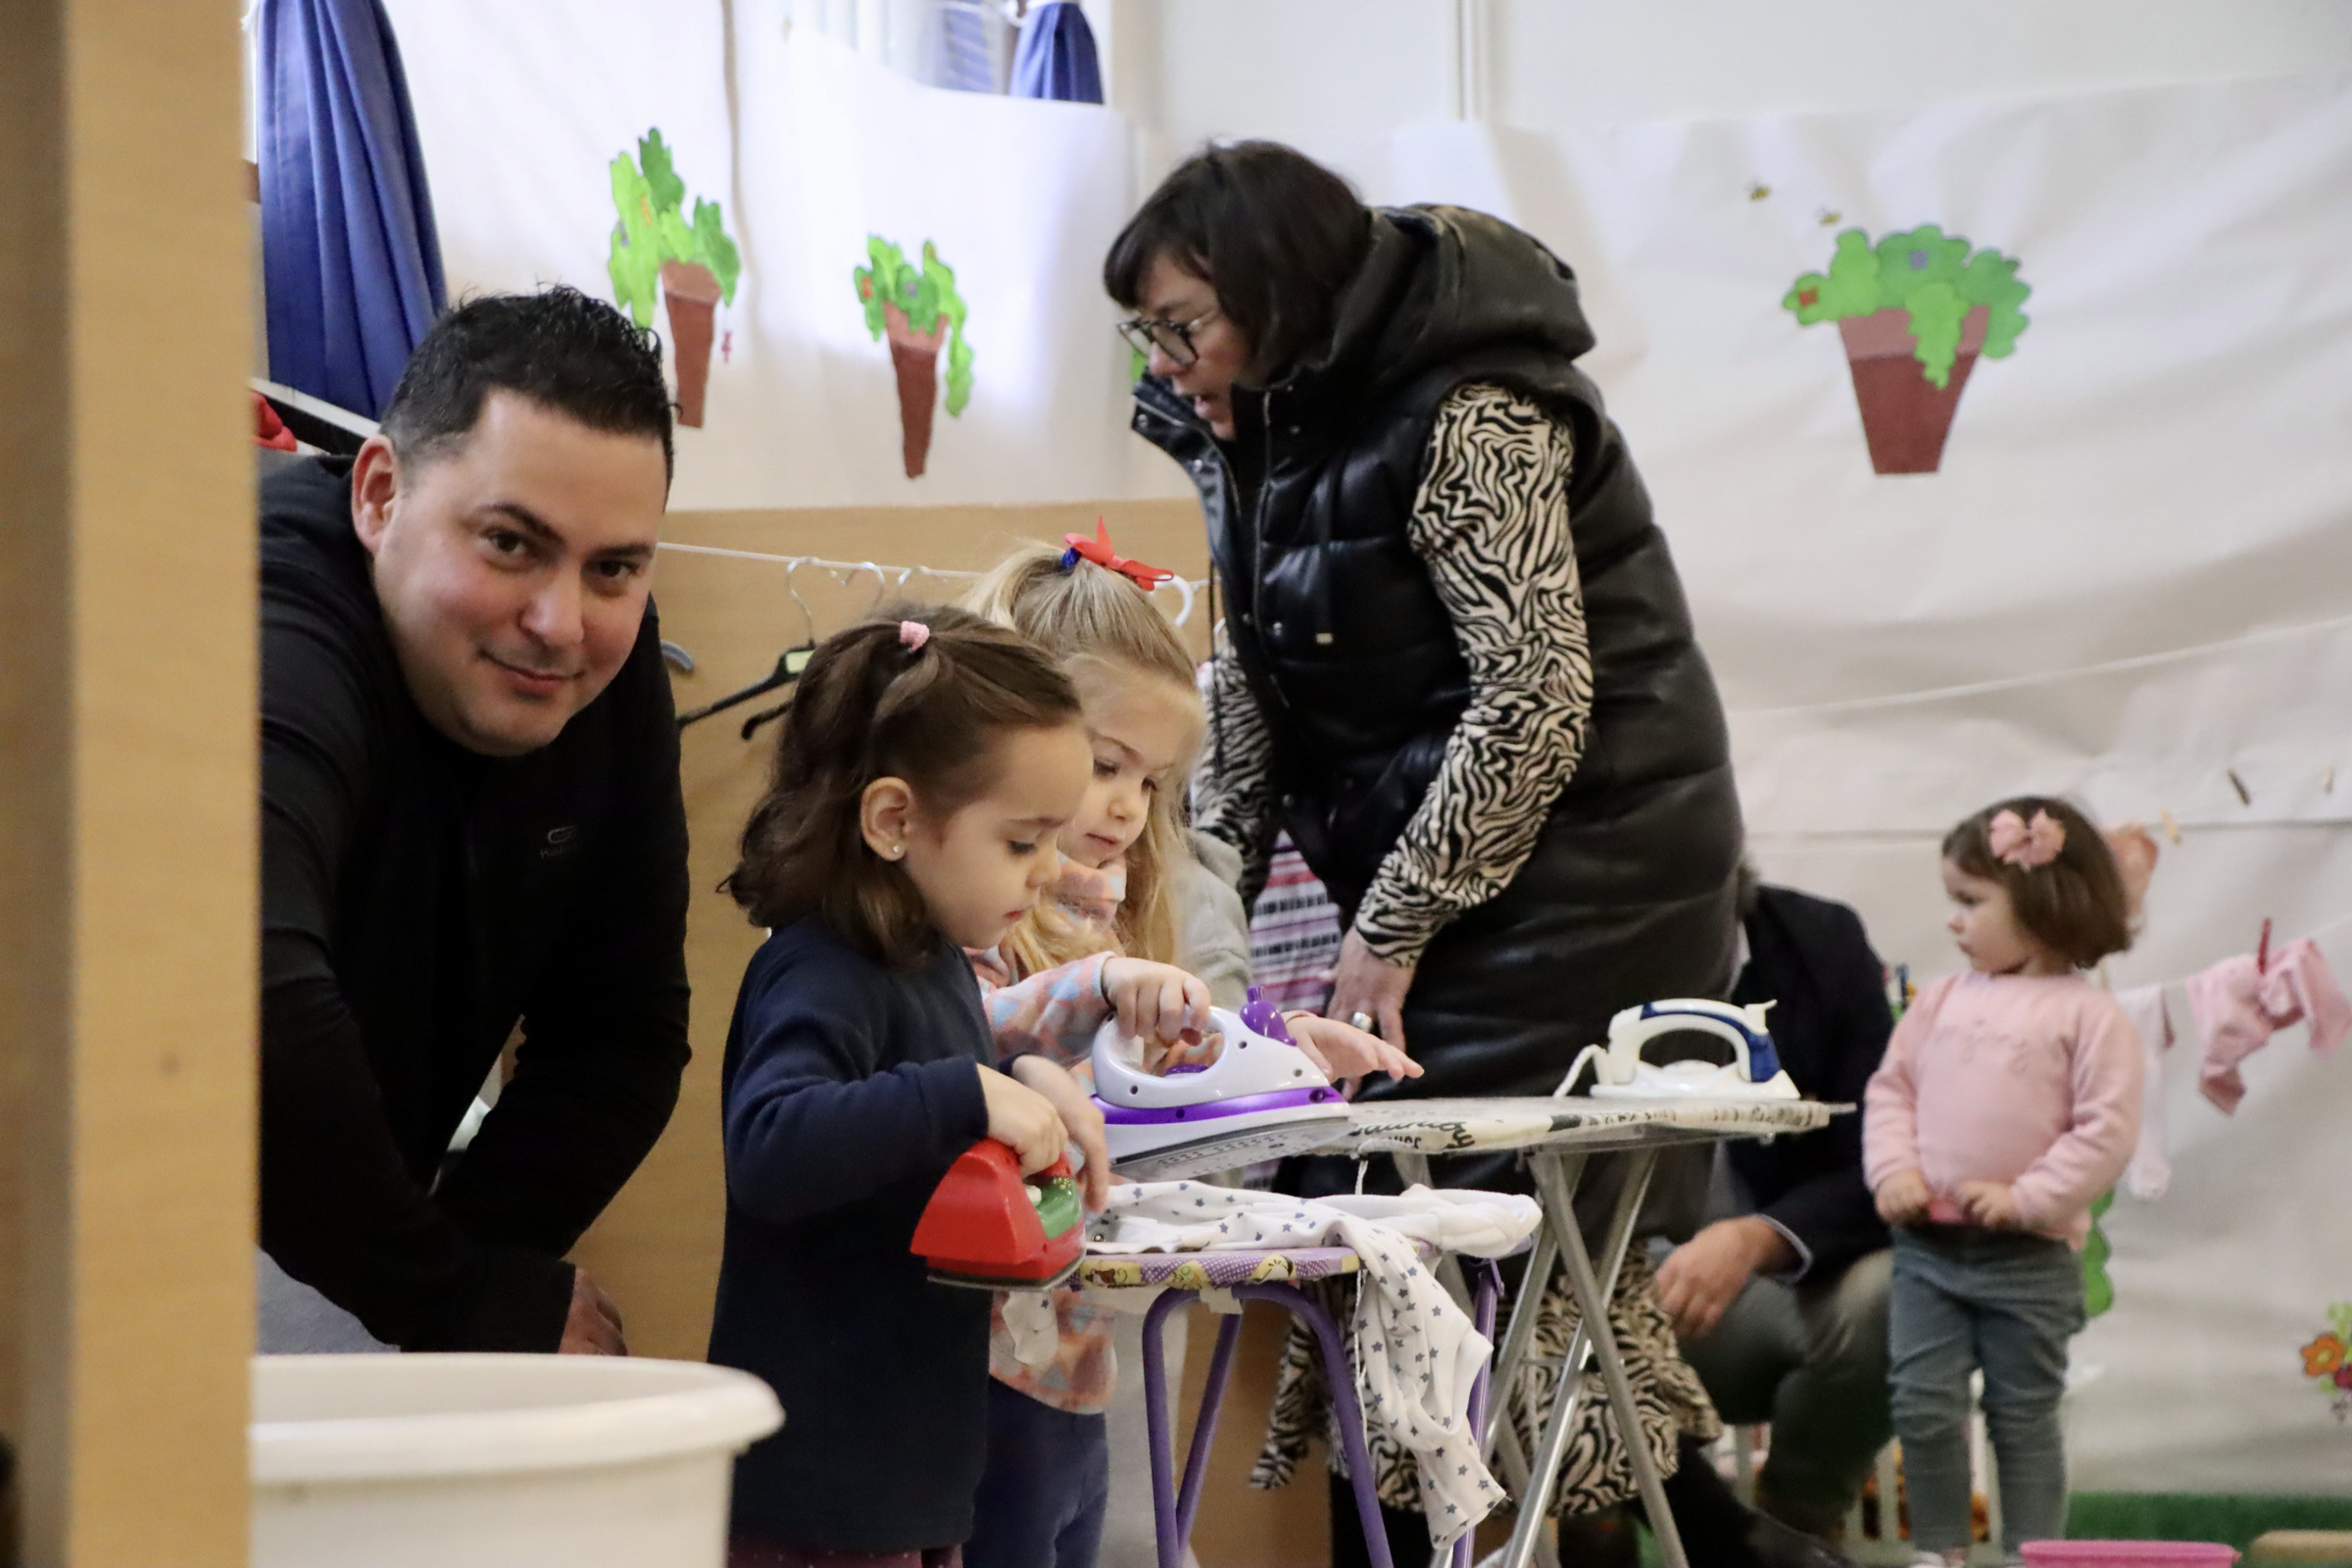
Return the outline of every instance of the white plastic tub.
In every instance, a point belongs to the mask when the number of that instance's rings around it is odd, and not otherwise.
[[[617,1357],[478,1354],[256,1356],[252,1369],[253,1568],[721,1568],[733,1456],[778,1427],[783,1416],[768,1386],[741,1372],[694,1363]]]

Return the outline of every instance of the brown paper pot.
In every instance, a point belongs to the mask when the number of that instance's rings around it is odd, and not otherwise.
[[[722,292],[714,273],[700,264],[669,260],[662,266],[661,278],[666,304],[678,383],[679,424],[699,428],[704,422],[708,377],[714,333],[714,314]]]
[[[1967,313],[1957,355],[1945,387],[1939,390],[1929,381],[1915,355],[1907,311],[1897,308],[1838,321],[1846,352],[1874,471],[1881,474],[1936,472],[1956,407],[1985,336],[1989,312],[1980,305]]]
[[[947,334],[946,318],[941,317],[930,333],[915,333],[904,312],[896,306],[885,306],[885,325],[894,365],[902,423],[904,471],[908,478],[920,477],[925,470],[932,432],[937,389],[937,360]]]

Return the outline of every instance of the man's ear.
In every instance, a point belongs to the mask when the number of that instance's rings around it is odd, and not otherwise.
[[[357,454],[352,470],[350,503],[354,531],[371,557],[377,554],[391,523],[400,486],[397,457],[388,438],[379,433],[368,438]]]
[[[913,822],[914,802],[911,787],[902,778],[887,776],[870,781],[861,794],[859,815],[860,834],[869,849],[885,860],[896,862],[903,858]]]

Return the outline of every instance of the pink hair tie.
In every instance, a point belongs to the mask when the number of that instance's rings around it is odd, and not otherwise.
[[[902,645],[910,651],[919,652],[927,643],[931,635],[931,629],[926,623],[912,619],[902,620],[899,629],[899,639]]]
[[[2033,869],[2047,865],[2056,859],[2064,847],[2066,835],[2063,825],[2041,810],[2035,812],[2030,824],[2012,810],[2005,809],[1996,813],[1987,824],[1988,847],[1997,860],[2024,869]]]

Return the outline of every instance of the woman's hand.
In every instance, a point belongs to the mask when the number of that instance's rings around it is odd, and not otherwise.
[[[1401,1007],[1415,975],[1413,965],[1392,963],[1375,955],[1357,932],[1351,929],[1344,937],[1326,1015],[1352,1024],[1358,1012],[1371,1019],[1374,1032],[1399,1052],[1409,1051],[1401,1019]]]
[[[1107,959],[1102,972],[1102,990],[1116,1014],[1121,1030],[1127,1037],[1198,1044],[1208,1022],[1210,995],[1204,982],[1173,966],[1125,957]]]
[[[2012,1189],[2008,1184],[1988,1181],[1974,1181],[1961,1184],[1955,1196],[1960,1209],[1970,1222],[1986,1229],[2013,1230],[2025,1228]]]
[[[1099,1213],[1106,1203],[1110,1173],[1103,1118],[1092,1096],[1067,1069],[1041,1055],[1029,1054],[1017,1057],[1010,1065],[1010,1075],[1023,1087],[1050,1103],[1068,1142],[1077,1144],[1086,1164],[1081,1176],[1087,1208]],[[1055,1158],[1065,1152],[1058,1142],[1053,1150]]]
[[[1285,1022],[1302,1052],[1351,1100],[1367,1075],[1384,1072],[1398,1079],[1420,1076],[1424,1069],[1398,1049],[1368,1033],[1342,1022],[1303,1011],[1285,1013]]]
[[[1927,1219],[1932,1195],[1923,1173],[1914,1169],[1895,1172],[1879,1185],[1874,1194],[1879,1214],[1888,1225],[1909,1226]]]

